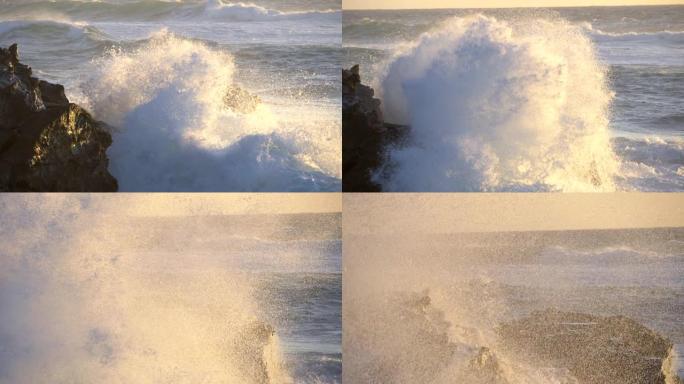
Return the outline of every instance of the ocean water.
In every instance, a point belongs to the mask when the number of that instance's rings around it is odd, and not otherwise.
[[[334,191],[340,189],[341,166],[340,87],[339,80],[341,11],[339,0],[230,2],[222,0],[192,0],[171,2],[158,0],[120,1],[89,1],[69,0],[28,2],[11,0],[0,2],[0,47],[18,43],[22,62],[31,66],[38,77],[65,85],[68,99],[82,105],[112,127],[114,143],[109,150],[110,169],[123,191]],[[223,101],[226,90],[237,85],[263,100],[255,111],[242,113],[227,109]]]
[[[69,196],[39,199],[23,196],[0,199],[4,212],[0,232],[6,244],[0,253],[0,383],[200,383],[288,384],[293,383],[341,383],[341,245],[340,214],[200,216],[145,216],[121,214],[119,204],[107,199]]]
[[[673,343],[673,368],[665,373],[671,377],[684,375],[681,356],[684,351],[684,231],[680,228],[667,229],[605,230],[452,234],[384,236],[345,235],[344,332],[344,377],[351,382],[399,383],[404,382],[448,383],[459,377],[464,382],[489,383],[469,376],[469,363],[481,348],[489,348],[501,365],[500,376],[512,383],[575,383],[573,375],[544,363],[524,360],[501,345],[497,330],[499,326],[532,313],[551,309],[605,316],[624,315],[663,335]],[[445,347],[447,342],[456,344],[456,349],[448,353]],[[392,322],[391,318],[402,318],[403,322]]]
[[[684,6],[651,6],[539,9],[343,11],[343,66],[360,64],[363,81],[373,86],[382,100],[386,121],[413,126],[412,136],[405,146],[390,151],[388,165],[375,176],[386,190],[439,191],[609,191],[619,190],[676,191],[684,190],[684,118],[681,105],[684,87]]]

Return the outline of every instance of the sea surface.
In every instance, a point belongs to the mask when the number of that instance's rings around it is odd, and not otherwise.
[[[387,172],[375,177],[388,190],[592,191],[599,190],[681,191],[684,187],[684,67],[684,6],[644,6],[574,8],[343,11],[343,67],[360,64],[363,81],[373,86],[384,103],[385,118],[390,122],[413,125],[414,135],[408,147],[391,152]]]
[[[44,1],[2,0],[0,4],[0,47],[18,43],[21,61],[32,67],[36,77],[65,85],[69,101],[81,104],[112,127],[114,143],[109,150],[110,170],[124,191],[333,191],[340,189],[341,166],[340,87],[339,82],[341,6],[339,0],[230,2],[226,0],[167,1],[155,0],[123,1],[88,1],[70,0]],[[252,113],[240,113],[226,109],[222,99],[228,89],[235,85],[261,98],[262,104]]]

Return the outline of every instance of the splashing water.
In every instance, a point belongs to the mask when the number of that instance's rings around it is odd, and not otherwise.
[[[424,34],[413,44],[400,50],[387,66],[380,89],[387,121],[411,125],[411,136],[405,146],[390,151],[388,165],[374,176],[388,190],[453,191],[545,190],[556,191],[609,191],[615,189],[614,179],[620,167],[610,143],[608,112],[612,96],[607,87],[605,71],[597,59],[592,45],[581,29],[559,20],[527,20],[523,22],[504,22],[492,17],[478,16],[450,19],[438,29]]]
[[[215,260],[179,250],[175,256],[166,252],[149,252],[161,230],[145,224],[136,225],[118,214],[115,204],[99,199],[61,197],[37,199],[19,198],[0,201],[6,214],[0,224],[0,233],[13,244],[1,250],[0,274],[0,381],[15,383],[161,383],[200,383],[290,384],[292,380],[285,366],[277,332],[261,319],[249,277],[235,269],[218,267]]]
[[[84,84],[83,91],[87,98],[86,103],[97,117],[116,127],[112,146],[108,152],[111,159],[110,171],[118,179],[121,190],[205,191],[236,190],[254,191],[291,190],[332,190],[340,184],[333,171],[324,168],[325,161],[318,162],[325,141],[298,131],[298,127],[287,127],[280,124],[275,114],[263,103],[248,113],[236,111],[226,106],[224,99],[229,88],[236,86],[233,79],[234,65],[231,55],[213,50],[198,42],[177,37],[165,30],[156,33],[143,45],[132,51],[114,51],[97,61],[98,73],[92,80]]]

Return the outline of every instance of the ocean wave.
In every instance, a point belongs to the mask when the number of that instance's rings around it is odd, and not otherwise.
[[[673,31],[669,30],[655,31],[639,31],[608,32],[595,28],[590,22],[584,22],[579,25],[596,40],[599,41],[627,41],[640,40],[657,42],[660,41],[664,41],[673,43],[684,44],[684,31]]]
[[[655,191],[679,191],[684,190],[684,138],[673,138],[667,139],[655,136],[641,138],[634,138],[620,137],[612,139],[614,149],[621,160],[621,171],[617,182],[624,190]]]
[[[68,43],[81,43],[86,42],[92,44],[98,44],[112,40],[110,36],[93,26],[83,22],[74,22],[66,20],[44,20],[37,19],[33,20],[0,20],[0,39],[6,40],[15,39],[27,40],[32,39],[62,40]]]
[[[247,3],[239,2],[235,3],[229,2],[226,3],[221,0],[208,0],[204,5],[204,15],[211,19],[218,19],[226,21],[269,21],[281,19],[298,19],[319,16],[340,16],[341,11],[337,10],[288,11],[289,12],[270,9],[251,3]]]
[[[673,243],[667,245],[667,252],[646,249],[642,249],[626,246],[612,246],[589,250],[581,250],[558,246],[546,249],[541,253],[537,261],[541,264],[562,265],[585,264],[593,264],[600,265],[611,264],[623,266],[629,264],[646,264],[657,262],[677,261],[684,260],[684,247],[680,244]]]
[[[67,17],[80,20],[99,21],[117,20],[122,21],[147,21],[195,19],[202,19],[212,21],[239,22],[259,21],[296,20],[312,18],[318,18],[341,17],[341,11],[334,9],[316,9],[285,11],[268,8],[253,3],[241,2],[225,2],[221,0],[206,0],[193,3],[155,0],[119,3],[71,0],[71,1],[19,3],[6,4],[3,14],[13,17],[23,18],[36,16],[53,18]]]
[[[352,41],[366,41],[373,38],[385,41],[409,40],[416,36],[433,28],[434,24],[410,24],[399,22],[395,22],[384,20],[377,20],[365,18],[359,21],[353,22],[344,22],[343,27],[343,35],[345,40]]]
[[[100,1],[67,0],[69,1],[50,1],[20,2],[3,4],[3,16],[18,18],[41,18],[53,20],[67,19],[96,21],[111,20],[152,20],[167,17],[176,9],[183,7],[183,3],[162,1],[158,0],[116,3]]]
[[[610,191],[616,188],[614,181],[619,169],[618,160],[611,148],[608,115],[612,94],[607,86],[606,71],[597,58],[592,43],[580,29],[560,20],[540,19],[516,23],[476,14],[471,17],[453,18],[435,30],[424,34],[408,48],[400,49],[390,61],[381,77],[380,97],[383,101],[385,121],[412,126],[407,144],[389,151],[387,165],[374,176],[385,190],[456,191],[498,191],[505,190],[528,191]]]
[[[303,131],[301,126],[285,126],[264,102],[259,104],[253,112],[239,113],[225,107],[226,90],[235,85],[233,56],[212,49],[198,42],[181,38],[162,30],[134,50],[117,50],[96,61],[97,75],[82,85],[87,104],[97,117],[118,128],[113,134],[113,144],[109,150],[111,172],[118,179],[121,190],[263,191],[338,190],[340,182],[326,157],[340,156],[337,152],[329,150],[330,144],[323,129]]]

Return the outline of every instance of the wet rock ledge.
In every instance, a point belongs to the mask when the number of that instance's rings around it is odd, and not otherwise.
[[[545,311],[534,312],[529,316],[504,325],[499,330],[502,341],[517,356],[524,357],[541,365],[567,369],[581,384],[601,384],[610,383],[633,384],[682,384],[682,380],[672,371],[673,347],[671,341],[631,319],[623,316],[600,317],[588,314],[565,312],[550,309]]]
[[[6,49],[0,47],[0,191],[90,192],[105,192],[118,190],[117,181],[108,171],[107,148],[112,144],[112,139],[104,124],[93,119],[87,111],[67,99],[62,85],[50,83],[33,77],[31,68],[19,62],[18,48],[16,44]]]
[[[381,101],[374,97],[374,90],[370,87],[361,83],[361,78],[359,72],[359,66],[355,65],[348,70],[342,69],[342,84],[343,96],[342,100],[343,114],[343,192],[377,192],[381,190],[381,186],[373,181],[372,174],[381,167],[385,161],[387,148],[393,145],[398,145],[408,136],[409,127],[385,123],[380,107]]]

